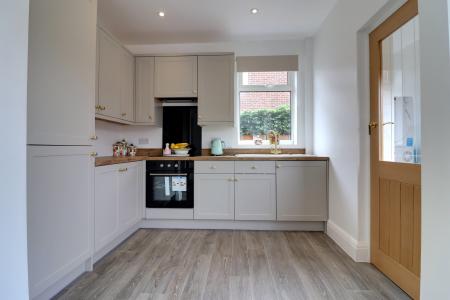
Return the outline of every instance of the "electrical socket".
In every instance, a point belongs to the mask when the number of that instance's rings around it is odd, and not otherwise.
[[[145,145],[149,144],[149,139],[147,138],[139,138],[138,140],[138,144],[141,145]]]

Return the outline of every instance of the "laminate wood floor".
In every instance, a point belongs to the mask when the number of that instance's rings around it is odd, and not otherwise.
[[[141,229],[96,264],[93,272],[86,273],[61,292],[55,299],[206,299],[391,299],[410,299],[399,288],[377,270],[369,264],[353,262],[336,244],[323,233],[303,232],[231,231],[219,230],[153,230]]]

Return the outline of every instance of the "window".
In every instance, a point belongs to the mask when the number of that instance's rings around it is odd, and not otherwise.
[[[296,144],[296,80],[297,72],[278,71],[276,72],[238,72],[238,78],[239,82],[238,86],[239,100],[239,144],[243,144],[254,145],[256,140],[262,140],[262,144],[269,144],[268,135],[269,131],[273,130],[280,135],[280,144]]]

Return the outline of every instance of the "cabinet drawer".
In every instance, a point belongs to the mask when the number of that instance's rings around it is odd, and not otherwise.
[[[212,161],[203,161],[201,162],[195,162],[194,168],[194,172],[197,174],[233,174],[235,169],[234,162]]]
[[[235,172],[238,174],[271,174],[275,173],[275,162],[273,161],[239,161],[235,163]]]

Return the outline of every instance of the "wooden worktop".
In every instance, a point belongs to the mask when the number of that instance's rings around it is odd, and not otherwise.
[[[133,162],[138,161],[144,161],[151,160],[155,161],[166,160],[178,160],[201,161],[327,161],[330,159],[327,157],[310,155],[298,156],[289,157],[289,156],[280,157],[274,156],[273,157],[267,156],[263,157],[259,156],[251,157],[253,156],[238,157],[233,155],[215,156],[207,155],[188,157],[176,157],[154,156],[142,156],[128,157],[114,157],[110,156],[104,157],[97,157],[95,163],[95,167],[117,164]]]

